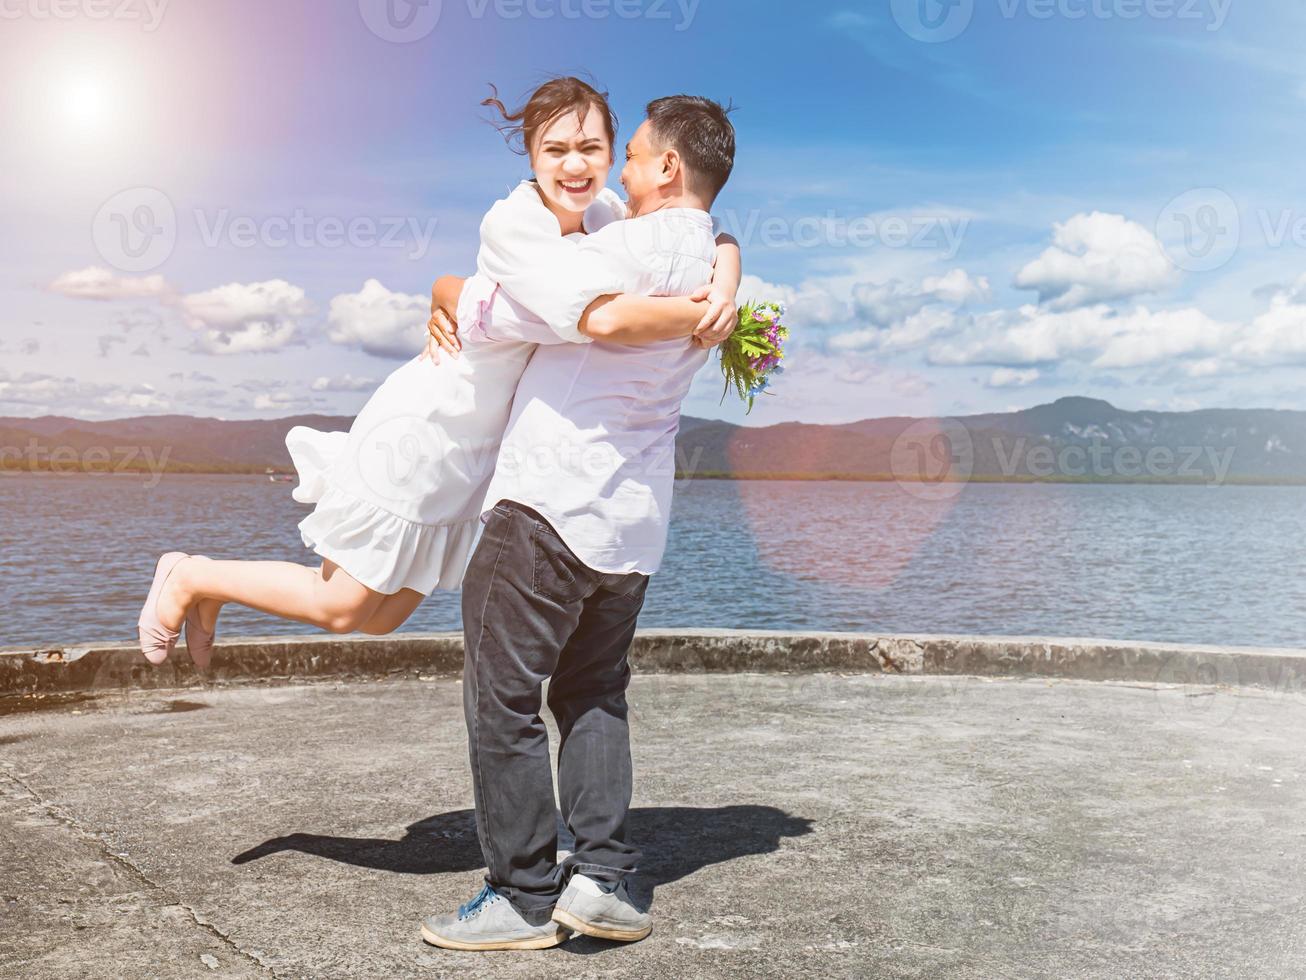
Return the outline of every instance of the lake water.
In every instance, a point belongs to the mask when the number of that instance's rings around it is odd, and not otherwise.
[[[642,627],[710,627],[1059,636],[1306,648],[1306,487],[973,484],[951,497],[932,499],[895,484],[837,482],[681,481],[676,492],[668,554],[649,588]],[[223,558],[276,559],[316,564],[295,528],[307,509],[291,500],[291,485],[248,476],[167,476],[153,488],[140,476],[0,475],[0,648],[136,640],[135,622],[158,554],[173,549]],[[220,624],[219,635],[303,634],[313,629],[229,605]],[[424,631],[461,629],[458,594],[438,593],[425,601],[403,629]]]

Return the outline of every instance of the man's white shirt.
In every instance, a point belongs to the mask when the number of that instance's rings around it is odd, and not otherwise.
[[[659,567],[666,543],[675,470],[675,442],[682,402],[709,353],[684,338],[640,345],[592,341],[576,328],[584,309],[598,296],[620,292],[653,296],[687,296],[710,281],[715,249],[712,218],[699,209],[670,208],[622,221],[611,197],[597,202],[584,217],[589,234],[575,243],[564,240],[534,189],[526,181],[510,197],[523,219],[531,208],[523,187],[553,226],[530,216],[528,234],[507,242],[517,221],[493,221],[493,210],[483,225],[477,276],[469,279],[459,306],[460,325],[468,317],[468,336],[493,341],[527,341],[539,343],[520,381],[482,513],[483,521],[499,500],[513,500],[539,510],[584,563],[599,572],[652,574]]]

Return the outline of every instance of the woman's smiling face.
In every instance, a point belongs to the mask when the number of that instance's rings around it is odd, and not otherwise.
[[[583,213],[604,186],[613,163],[613,150],[606,131],[603,114],[595,107],[590,105],[582,121],[575,112],[567,112],[547,125],[540,134],[531,156],[532,168],[541,191],[549,201],[566,211]]]

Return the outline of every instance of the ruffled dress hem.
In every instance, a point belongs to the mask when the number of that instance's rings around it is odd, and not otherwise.
[[[329,469],[338,452],[344,448],[345,433],[324,433],[296,426],[286,438],[300,482],[293,495],[298,502],[315,504],[315,508],[298,526],[304,545],[326,560],[333,562],[361,584],[378,593],[392,595],[408,588],[428,597],[434,590],[459,590],[481,526],[479,515],[457,523],[435,525],[412,522],[331,485]]]

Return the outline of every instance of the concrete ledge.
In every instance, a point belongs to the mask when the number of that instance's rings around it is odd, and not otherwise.
[[[850,633],[686,629],[639,631],[631,654],[634,669],[644,673],[824,672],[1036,677],[1268,688],[1285,694],[1306,691],[1306,650],[1194,646],[1093,640],[959,636],[885,636]],[[228,683],[458,674],[462,668],[461,633],[403,633],[383,637],[318,635],[220,640],[208,672],[196,671],[181,645],[167,663],[156,668],[145,662],[134,645],[87,646],[36,650],[0,650],[0,696],[134,689],[179,688]]]

